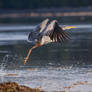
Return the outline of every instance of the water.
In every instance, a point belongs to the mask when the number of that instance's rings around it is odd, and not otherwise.
[[[27,38],[30,31],[30,29],[34,28],[34,26],[26,25],[0,25],[0,82],[13,81],[20,83],[18,84],[26,85],[33,88],[39,88],[43,90],[51,92],[58,91],[78,92],[88,92],[92,91],[92,66],[92,25],[90,24],[78,24],[76,29],[73,29],[69,31],[67,30],[69,33],[71,37],[71,40],[64,42],[66,43],[60,44],[52,43],[45,46],[40,47],[34,50],[30,56],[30,58],[24,67],[23,63],[24,57],[25,57],[27,53],[29,48],[32,47],[32,44],[27,43]]]

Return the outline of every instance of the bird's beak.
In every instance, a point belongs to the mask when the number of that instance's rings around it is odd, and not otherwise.
[[[77,28],[76,26],[64,26],[63,29],[64,30],[70,29]]]

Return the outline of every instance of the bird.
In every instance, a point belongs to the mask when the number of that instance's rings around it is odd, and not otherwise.
[[[27,55],[24,59],[24,66],[28,60],[31,53],[33,49],[34,49],[40,46],[45,45],[52,42],[62,43],[66,40],[70,39],[69,35],[65,30],[73,28],[77,28],[74,26],[63,26],[63,27],[59,24],[57,20],[50,21],[48,18],[46,19],[39,24],[29,33],[27,41],[30,43],[33,42],[33,44],[34,44],[32,48],[30,48]]]

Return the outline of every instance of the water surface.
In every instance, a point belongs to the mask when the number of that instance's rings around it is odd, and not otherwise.
[[[32,45],[26,41],[29,33],[35,26],[27,25],[0,25],[0,82],[13,81],[20,83],[18,84],[26,85],[30,87],[35,88],[37,87],[50,92],[57,91],[63,91],[65,90],[71,92],[87,92],[92,91],[92,79],[91,81],[92,75],[92,67],[91,69],[92,61],[92,25],[90,24],[77,24],[79,25],[74,24],[72,24],[78,27],[76,29],[68,30],[67,30],[69,33],[71,37],[71,39],[62,44],[60,44],[52,43],[38,48],[34,50],[30,56],[30,58],[24,67],[23,62],[25,56]]]

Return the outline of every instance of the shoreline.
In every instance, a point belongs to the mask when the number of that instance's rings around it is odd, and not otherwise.
[[[45,92],[43,91],[38,88],[32,88],[22,85],[17,84],[19,83],[13,82],[3,82],[5,83],[0,83],[0,92]]]
[[[88,16],[92,16],[92,12],[67,12],[63,13],[59,12],[53,13],[47,12],[49,13],[38,13],[32,12],[30,13],[21,13],[23,14],[16,13],[6,14],[2,14],[1,13],[0,18],[14,18],[27,17],[78,17],[79,16],[80,17],[85,16],[83,17]]]
[[[28,17],[35,17],[33,18],[38,17],[75,17],[79,16],[80,17],[85,16],[83,17],[88,16],[92,16],[92,7],[80,7],[78,8],[53,8],[47,9],[49,8],[44,9],[46,8],[40,9],[33,9],[25,10],[27,9],[23,10],[8,10],[10,9],[6,10],[0,10],[0,18],[13,18]]]

